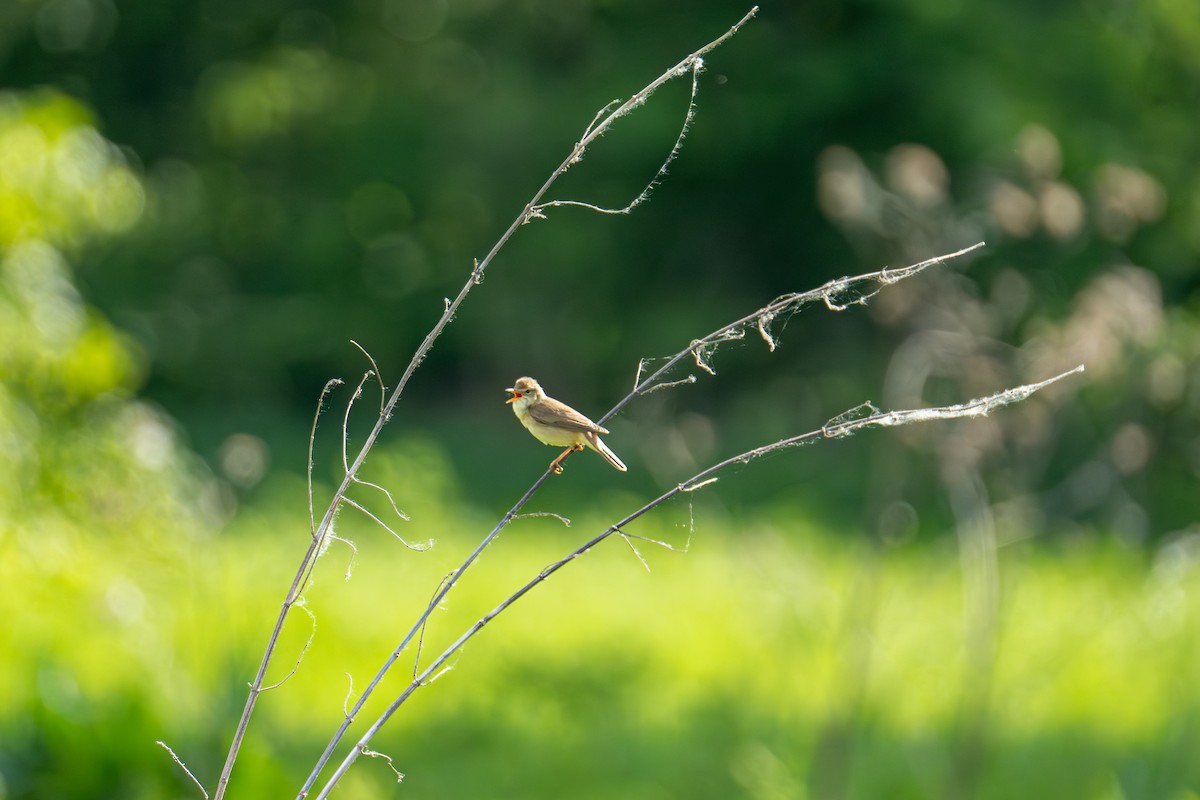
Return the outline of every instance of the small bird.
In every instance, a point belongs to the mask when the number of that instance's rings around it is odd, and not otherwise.
[[[507,392],[513,395],[504,402],[512,404],[515,415],[536,439],[547,445],[568,448],[551,463],[556,474],[561,474],[563,460],[571,453],[587,447],[599,453],[615,468],[623,472],[628,471],[626,466],[601,440],[599,436],[610,432],[569,406],[548,396],[535,379],[521,376]]]

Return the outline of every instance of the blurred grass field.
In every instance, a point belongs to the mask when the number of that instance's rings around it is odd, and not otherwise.
[[[778,507],[741,520],[698,498],[691,550],[684,555],[644,546],[649,574],[619,540],[609,540],[547,581],[484,629],[453,662],[454,669],[416,695],[374,743],[407,777],[399,787],[383,761],[361,758],[338,794],[358,798],[633,798],[974,797],[1187,798],[1200,796],[1200,709],[1196,542],[1180,540],[1153,557],[1087,536],[1053,545],[1028,540],[998,550],[999,611],[996,629],[975,629],[954,541],[880,548],[810,523],[798,509]],[[155,741],[165,738],[211,788],[254,669],[301,552],[306,530],[298,488],[282,480],[259,506],[244,511],[221,537],[169,536],[156,543],[98,538],[68,525],[2,541],[0,715],[0,798],[197,797]],[[359,550],[334,543],[322,560],[306,603],[317,619],[315,638],[295,677],[262,698],[234,777],[232,797],[293,796],[339,720],[350,683],[361,690],[441,580],[490,526],[490,517],[459,502],[433,462],[416,460],[408,477],[425,476],[412,530],[436,534],[437,547],[419,555],[345,514],[338,528]],[[611,522],[622,501],[611,497],[568,528],[547,518],[518,520],[483,556],[426,631],[423,663],[532,575]],[[685,543],[689,508],[676,505],[648,518],[634,533]],[[291,615],[270,679],[284,678],[311,632],[306,614]],[[411,672],[411,655],[397,667],[363,715],[372,719]]]

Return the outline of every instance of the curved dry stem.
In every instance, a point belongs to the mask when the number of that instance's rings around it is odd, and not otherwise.
[[[537,207],[551,186],[574,164],[581,160],[588,144],[608,130],[615,121],[642,104],[659,86],[691,69],[693,64],[734,35],[759,9],[755,7],[735,25],[721,36],[688,56],[675,67],[661,75],[624,103],[605,115],[599,113],[565,159],[535,193],[481,261],[476,261],[468,279],[453,300],[446,298],[443,313],[417,348],[354,460],[346,469],[343,480],[335,491],[320,523],[316,525],[312,543],[302,559],[266,647],[259,671],[253,682],[215,792],[216,800],[223,798],[236,757],[259,693],[262,677],[274,651],[280,630],[300,587],[311,572],[317,545],[331,525],[349,488],[384,426],[391,416],[410,379],[474,286],[481,283],[486,269],[520,226],[538,216]],[[304,797],[315,778],[315,772],[299,793]],[[317,767],[317,773],[329,757],[326,751]],[[478,556],[476,552],[464,565],[464,569]]]
[[[348,679],[348,689],[343,701],[343,713],[348,716],[350,711],[348,709],[350,700],[354,695],[354,684],[353,675],[348,672],[344,672]]]
[[[666,380],[667,374],[682,361],[691,358],[700,369],[712,375],[716,374],[710,358],[722,344],[743,339],[748,328],[758,330],[773,352],[772,343],[778,344],[775,337],[765,335],[767,325],[779,318],[791,316],[810,304],[821,301],[831,310],[844,310],[851,305],[864,305],[885,287],[914,276],[933,266],[938,266],[982,248],[985,243],[979,242],[968,247],[901,268],[883,270],[835,279],[810,291],[781,295],[766,305],[747,315],[691,342],[688,347],[666,358],[661,366],[646,378],[642,377],[649,359],[639,361],[633,389],[607,413],[596,421],[601,425],[618,413],[636,397],[664,388],[695,382],[695,374],[679,379]]]
[[[381,372],[375,360],[367,350],[352,338],[349,342],[360,351],[365,356],[372,366],[371,372],[375,375],[380,391],[380,414],[383,414],[384,404],[387,394],[387,390],[382,378]]]
[[[629,540],[624,528],[650,511],[679,495],[711,484],[715,475],[735,465],[743,465],[774,452],[830,438],[838,438],[872,427],[889,427],[928,421],[980,416],[1027,398],[1035,392],[1084,370],[1083,364],[1039,383],[1019,386],[961,404],[932,408],[878,412],[865,417],[847,418],[840,422],[832,422],[813,431],[776,441],[723,460],[699,472],[635,511],[545,568],[476,622],[454,641],[423,671],[412,680],[386,710],[374,721],[317,796],[323,799],[392,715],[457,652],[492,620],[554,574],[614,534]]]
[[[397,517],[406,522],[412,521],[410,516],[399,509],[390,491],[383,487],[372,482],[363,480],[355,476],[354,481],[355,484],[369,487],[377,490],[384,494]]]
[[[982,247],[983,243],[897,270],[885,270],[835,280],[808,292],[784,295],[766,306],[691,343],[644,380],[636,381],[634,389],[598,421],[602,424],[617,413],[636,396],[688,380],[663,382],[666,372],[701,347],[714,347],[724,342],[741,338],[746,327],[765,314],[776,316],[785,313],[793,313],[804,305],[829,297],[839,297],[855,291],[864,301],[887,285],[915,275],[927,268]],[[439,590],[434,599],[383,664],[360,698],[354,709],[355,715],[423,626],[434,608],[506,525],[513,519],[553,472],[552,465],[525,493]],[[323,752],[298,797],[305,798],[349,726],[349,721],[344,720]],[[675,491],[692,491],[712,481],[706,474],[701,480],[681,484]],[[336,782],[349,763],[343,762],[338,771],[321,792],[327,792]],[[644,358],[639,364],[639,378],[644,364]]]
[[[345,473],[349,474],[350,469],[349,464],[347,448],[349,441],[349,433],[348,431],[349,419],[355,403],[362,395],[364,386],[369,379],[375,375],[371,370],[365,372],[349,401],[347,402],[343,418],[342,435],[342,462]],[[352,480],[357,481],[357,478],[352,477]]]
[[[630,537],[622,532],[618,531],[617,533],[630,549],[632,553],[645,569],[647,573],[651,573],[652,571],[648,563],[641,553],[633,543]]]
[[[683,546],[677,546],[665,541],[637,534],[630,533],[626,531],[617,532],[624,538],[629,539],[634,539],[648,543],[669,551],[679,553],[685,554],[690,551],[691,535]]]
[[[430,539],[420,543],[410,543],[395,530],[371,511],[351,498],[345,497],[342,502],[358,510],[399,541],[402,545],[411,550],[419,552],[424,552],[432,548],[434,541]]]
[[[542,203],[535,207],[535,215],[544,219],[544,210],[551,207],[576,206],[603,214],[622,215],[630,214],[637,206],[647,201],[653,191],[665,177],[671,164],[678,156],[691,125],[695,117],[696,105],[699,88],[699,76],[703,69],[703,58],[697,57],[689,63],[688,68],[692,75],[691,95],[677,139],[659,169],[643,190],[627,205],[618,209],[606,208],[582,201],[568,200],[555,200]],[[592,129],[590,125],[585,134],[585,139]]]
[[[311,626],[309,635],[306,641],[296,659],[290,671],[281,679],[273,684],[262,686],[261,691],[264,692],[275,689],[287,682],[290,678],[294,676],[308,651],[314,641],[317,625],[315,614],[305,605],[298,606],[309,616]]]
[[[173,760],[193,782],[206,800],[208,800],[209,795],[205,788],[169,745],[162,740],[157,740],[156,744],[166,750]]]
[[[332,500],[320,529],[329,524],[347,489],[392,411],[413,373],[473,287],[481,282],[484,272],[495,256],[521,225],[541,216],[539,205],[548,190],[570,167],[582,159],[588,145],[608,130],[615,121],[645,103],[652,93],[663,84],[694,69],[703,56],[726,41],[758,12],[757,5],[724,34],[691,54],[611,111],[598,113],[571,151],[538,190],[482,260],[476,263],[470,277],[453,301],[446,297],[443,315],[419,346],[384,408],[377,422]],[[548,469],[492,531],[467,558],[430,604],[363,692],[355,706],[354,713],[362,706],[394,662],[409,645],[437,604],[525,503],[553,472]],[[298,796],[305,797],[350,723],[344,722],[322,754]],[[243,718],[247,718],[253,703],[253,691]],[[227,763],[227,773],[235,754],[232,750]],[[273,641],[268,644],[267,659],[273,647]]]
[[[281,607],[254,678],[250,684],[250,689],[214,793],[215,800],[221,800],[228,786],[233,766],[242,743],[258,698],[262,691],[264,678],[291,607],[295,604],[311,576],[317,556],[322,549],[338,504],[332,502],[318,528],[315,523],[312,479],[316,429],[322,408],[331,389],[344,382],[335,378],[326,383],[320,395],[310,435],[307,470],[307,486],[310,521],[310,542],[301,560]],[[342,492],[347,484],[344,480]]]
[[[352,573],[358,554],[358,547],[350,540],[334,533],[330,533],[327,538],[327,543],[340,542],[346,545],[350,552],[350,557],[344,575],[344,580],[349,581],[352,577]]]
[[[306,796],[354,718],[401,655],[422,632],[427,621],[461,577],[499,534],[549,477],[554,473],[548,468],[534,483],[492,530],[467,557],[459,567],[446,576],[426,607],[397,646],[384,662],[330,740],[298,796],[302,798]],[[335,777],[322,791],[326,793],[340,775]]]
[[[671,151],[658,172],[644,191],[624,209],[610,210],[579,201],[558,201],[540,202],[540,197],[527,208],[526,222],[536,219],[544,219],[544,208],[567,205],[582,206],[601,213],[625,214],[644,201],[666,172],[670,164],[676,157],[693,119],[695,101],[698,90],[698,77],[703,68],[703,57],[733,36],[758,13],[759,7],[755,5],[746,15],[721,36],[689,55],[625,101],[614,100],[597,113],[574,148],[570,157],[562,164],[543,189],[548,189],[550,184],[574,164],[582,160],[588,146],[597,138],[605,134],[617,120],[643,105],[658,88],[673,79],[689,73],[694,76],[691,99],[681,130]],[[615,105],[615,109],[607,113]]]
[[[376,758],[384,760],[389,768],[396,776],[396,782],[400,783],[404,780],[405,775],[395,767],[392,757],[380,752],[364,748],[361,753],[369,757]]]
[[[525,513],[517,514],[512,517],[512,521],[528,518],[547,517],[555,518],[559,521],[566,527],[571,527],[571,520],[563,516],[553,512],[527,512]]]
[[[331,379],[325,385],[320,394],[310,433],[309,442],[307,468],[307,494],[310,528],[310,533],[315,539],[316,531],[313,486],[313,466],[316,432],[320,416],[329,394],[333,388],[344,383],[341,379]]]

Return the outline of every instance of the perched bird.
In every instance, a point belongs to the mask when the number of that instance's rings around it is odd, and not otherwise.
[[[570,453],[587,447],[599,453],[615,468],[623,472],[628,470],[626,466],[601,440],[600,435],[610,433],[574,409],[555,399],[548,397],[537,381],[529,377],[521,377],[507,391],[513,395],[504,402],[512,404],[515,415],[534,437],[546,445],[569,448],[554,460],[551,465],[556,473],[562,473],[561,463]]]

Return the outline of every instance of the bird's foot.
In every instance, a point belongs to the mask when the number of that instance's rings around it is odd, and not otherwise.
[[[563,474],[563,463],[566,458],[573,453],[584,449],[583,445],[576,444],[568,448],[555,459],[551,464],[554,474],[559,475]]]

